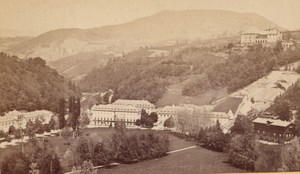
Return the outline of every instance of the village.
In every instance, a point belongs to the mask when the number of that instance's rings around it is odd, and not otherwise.
[[[0,174],[154,174],[226,173],[275,172],[300,172],[300,53],[299,2],[294,1],[268,0],[257,1],[248,0],[188,1],[166,0],[155,2],[145,0],[121,1],[108,1],[56,0],[42,3],[36,0],[21,1],[11,0],[0,0],[1,10],[0,47]]]

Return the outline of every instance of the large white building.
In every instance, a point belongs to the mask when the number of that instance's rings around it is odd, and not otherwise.
[[[53,115],[53,113],[49,111],[45,110],[40,110],[29,112],[22,112],[14,110],[7,113],[4,116],[0,117],[0,130],[7,131],[8,131],[10,126],[13,126],[17,128],[25,128],[28,121],[30,120],[34,122],[38,119],[44,123],[48,123],[51,119]]]
[[[141,110],[133,106],[129,105],[118,105],[108,104],[106,105],[96,105],[92,107],[91,112],[92,116],[91,123],[93,126],[100,127],[108,127],[111,123],[113,127],[114,126],[116,121],[124,121],[126,125],[126,126],[130,126],[134,127],[135,125],[136,120],[141,118]]]
[[[255,32],[251,32],[243,33],[241,36],[241,43],[242,45],[257,44],[266,44],[275,43],[278,41],[282,41],[283,37],[282,32],[276,28],[271,28],[263,31]]]
[[[156,124],[156,125],[163,126],[164,123],[166,119],[168,119],[170,117],[176,118],[179,110],[180,110],[181,107],[176,106],[172,105],[174,106],[167,106],[160,108],[157,109],[156,112],[158,116],[158,120]]]
[[[151,103],[145,100],[126,100],[120,99],[111,104],[103,105],[96,105],[92,107],[90,121],[91,119],[91,125],[97,127],[107,127],[111,124],[113,127],[117,121],[124,121],[127,127],[135,127],[135,124],[136,120],[141,118],[141,112],[143,108],[149,114],[154,111],[155,111],[155,106]]]

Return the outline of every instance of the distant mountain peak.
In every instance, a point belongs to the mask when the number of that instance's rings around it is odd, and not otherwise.
[[[190,10],[177,11],[171,10],[164,10],[150,16],[140,18],[123,24],[107,26],[96,28],[87,29],[69,28],[53,30],[16,45],[8,50],[8,52],[16,54],[22,57],[31,57],[40,56],[49,61],[53,61],[68,56],[99,50],[103,50],[103,52],[128,51],[135,49],[141,46],[150,45],[164,40],[199,39],[209,39],[213,38],[237,36],[242,32],[248,31],[250,29],[263,30],[271,26],[281,28],[267,19],[255,13],[243,13],[221,10],[209,10],[211,9],[195,10]]]

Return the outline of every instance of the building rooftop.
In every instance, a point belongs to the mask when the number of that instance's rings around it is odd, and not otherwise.
[[[120,105],[109,104],[105,105],[94,105],[91,110],[98,111],[96,110],[116,112],[120,111],[135,112],[140,112],[140,109],[137,108],[131,105]]]
[[[215,112],[223,112],[227,113],[231,110],[234,115],[237,111],[237,110],[243,99],[242,98],[234,97],[227,97],[227,98],[216,105],[212,111]]]
[[[253,120],[253,123],[268,124],[273,125],[271,126],[276,126],[285,127],[289,126],[292,122],[279,120],[280,119],[276,119],[262,118],[255,118],[257,119]]]
[[[130,105],[141,108],[146,107],[156,107],[153,104],[146,100],[129,100],[123,99],[119,99],[117,100],[113,103],[111,104],[116,105]]]

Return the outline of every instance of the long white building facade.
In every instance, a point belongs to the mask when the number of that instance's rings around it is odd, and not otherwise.
[[[91,109],[91,114],[90,118],[91,126],[96,127],[109,127],[110,125],[115,126],[115,123],[119,121],[123,121],[125,123],[126,127],[136,127],[135,124],[136,120],[141,118],[141,112],[143,108],[149,114],[154,111],[155,111],[155,106],[151,103],[145,100],[126,100],[120,99],[111,104],[103,105],[94,105]]]
[[[48,123],[51,119],[54,114],[50,111],[44,110],[40,110],[29,112],[22,112],[14,110],[7,113],[4,116],[0,117],[0,130],[6,132],[8,131],[10,126],[14,126],[16,128],[25,128],[28,121],[30,120],[33,122],[38,119],[42,122],[44,123]]]

